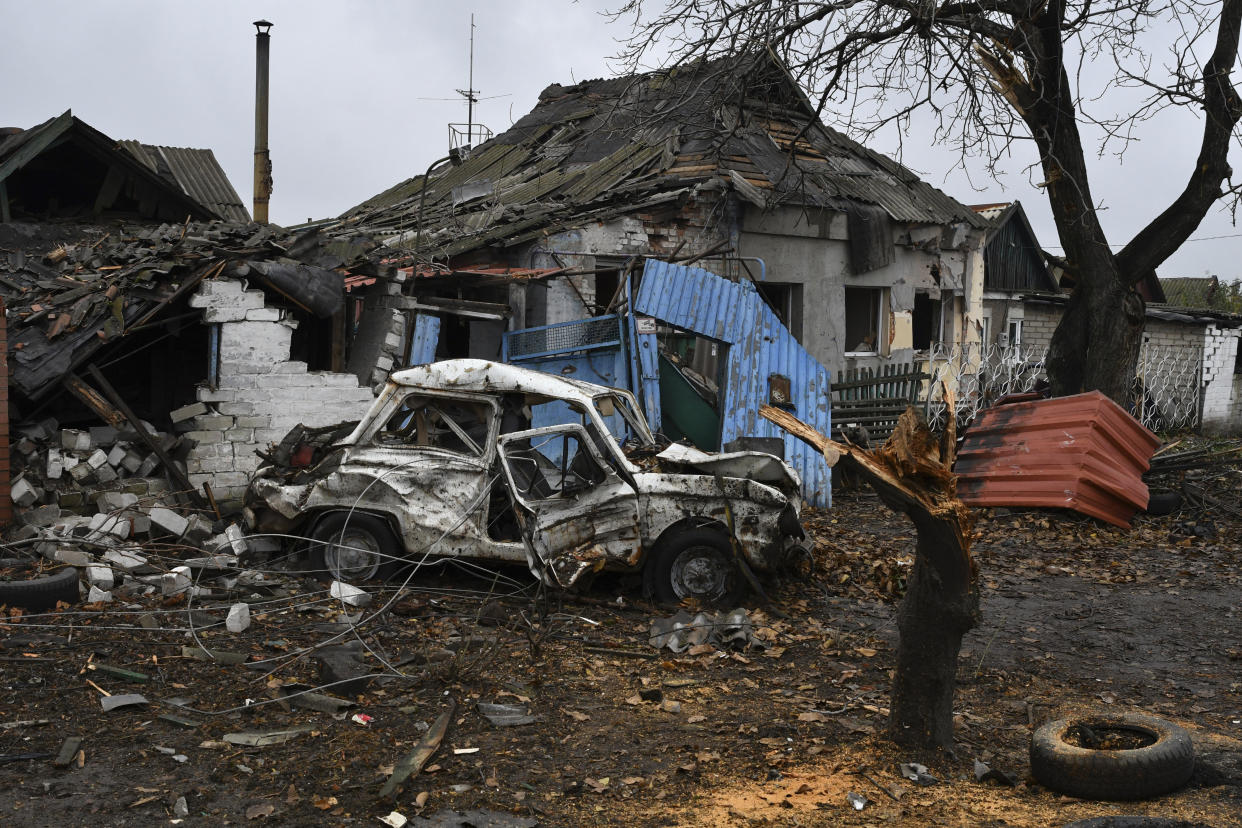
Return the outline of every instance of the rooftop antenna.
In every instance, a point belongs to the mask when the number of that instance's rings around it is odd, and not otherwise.
[[[470,25],[469,68],[467,89],[457,89],[456,92],[465,98],[468,108],[468,119],[466,124],[454,123],[449,123],[450,149],[468,149],[477,142],[481,143],[491,138],[493,134],[489,128],[481,124],[476,125],[473,120],[473,106],[480,100],[477,96],[481,90],[473,89],[473,71],[474,31],[476,27],[474,21],[474,17],[472,13]]]

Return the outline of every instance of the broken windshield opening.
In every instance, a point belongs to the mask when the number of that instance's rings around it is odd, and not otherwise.
[[[613,437],[622,445],[631,442],[644,446],[653,444],[654,440],[644,418],[636,411],[628,398],[622,395],[609,393],[596,396],[593,401],[598,412],[603,419]]]
[[[431,448],[477,457],[484,456],[492,410],[485,404],[450,399],[432,398],[417,394],[409,394],[374,438],[379,445]]]
[[[524,500],[542,500],[562,496],[568,496],[596,485],[605,479],[605,472],[583,444],[580,434],[562,432],[507,442],[503,450],[518,494]]]

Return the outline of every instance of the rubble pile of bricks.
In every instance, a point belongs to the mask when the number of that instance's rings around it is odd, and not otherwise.
[[[131,432],[103,426],[86,429],[62,428],[50,418],[18,427],[14,450],[17,472],[12,481],[16,527],[7,534],[11,544],[33,556],[79,568],[83,576],[83,592],[88,601],[112,601],[114,588],[127,595],[192,593],[210,598],[212,585],[236,587],[240,557],[247,553],[270,553],[279,550],[279,540],[247,536],[239,525],[184,506],[164,477],[159,457]],[[184,436],[148,430],[174,458],[193,446]],[[195,576],[205,571],[211,577],[206,582]]]
[[[66,515],[94,515],[97,510],[97,501],[101,496],[123,494],[138,498],[158,497],[169,490],[160,459],[132,430],[121,430],[108,426],[84,428],[61,428],[55,419],[49,418],[16,427],[17,437],[11,447],[14,473],[11,482],[16,524],[38,527],[48,526]],[[148,425],[148,432],[172,456],[184,456],[191,446],[181,435],[157,432]]]

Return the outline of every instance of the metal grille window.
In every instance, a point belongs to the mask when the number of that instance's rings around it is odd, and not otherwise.
[[[520,358],[527,359],[544,355],[564,353],[576,350],[584,350],[616,345],[621,342],[621,329],[619,316],[614,315],[590,319],[580,320],[507,333],[504,337],[506,360]]]

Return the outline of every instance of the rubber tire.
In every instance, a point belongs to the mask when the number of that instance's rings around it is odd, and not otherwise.
[[[1149,500],[1145,509],[1145,513],[1154,516],[1163,516],[1168,515],[1180,508],[1182,501],[1182,495],[1180,491],[1164,491],[1149,494]]]
[[[386,521],[378,516],[363,512],[349,512],[337,511],[325,514],[317,520],[311,534],[309,561],[315,577],[327,580],[338,580],[350,583],[369,580],[386,580],[396,574],[403,566],[403,550]],[[378,551],[384,559],[366,578],[350,575],[339,577],[343,573],[331,571],[326,558],[329,545],[335,544],[343,529],[351,533],[359,533],[365,543]]]
[[[747,584],[744,576],[735,563],[732,546],[727,536],[717,530],[706,528],[683,530],[666,539],[661,540],[647,564],[650,571],[652,591],[657,601],[668,604],[678,604],[688,598],[694,598],[704,605],[732,609],[746,592]],[[688,554],[702,553],[707,551],[728,569],[720,589],[710,594],[699,594],[678,589],[673,582],[678,560]]]
[[[76,568],[68,566],[50,575],[25,580],[0,582],[0,604],[32,611],[40,611],[54,608],[59,600],[73,605],[80,601],[79,574]]]
[[[1193,774],[1195,761],[1192,741],[1185,730],[1165,720],[1132,714],[1119,714],[1056,720],[1042,725],[1032,735],[1030,749],[1031,770],[1037,781],[1049,789],[1075,797],[1092,800],[1135,800],[1156,797],[1183,787]],[[1072,726],[1084,724],[1088,726],[1141,731],[1157,739],[1153,744],[1133,750],[1100,750],[1077,747],[1066,742],[1063,737]]]
[[[1104,816],[1085,819],[1066,824],[1061,828],[1213,828],[1206,823],[1159,817],[1135,816]]]

